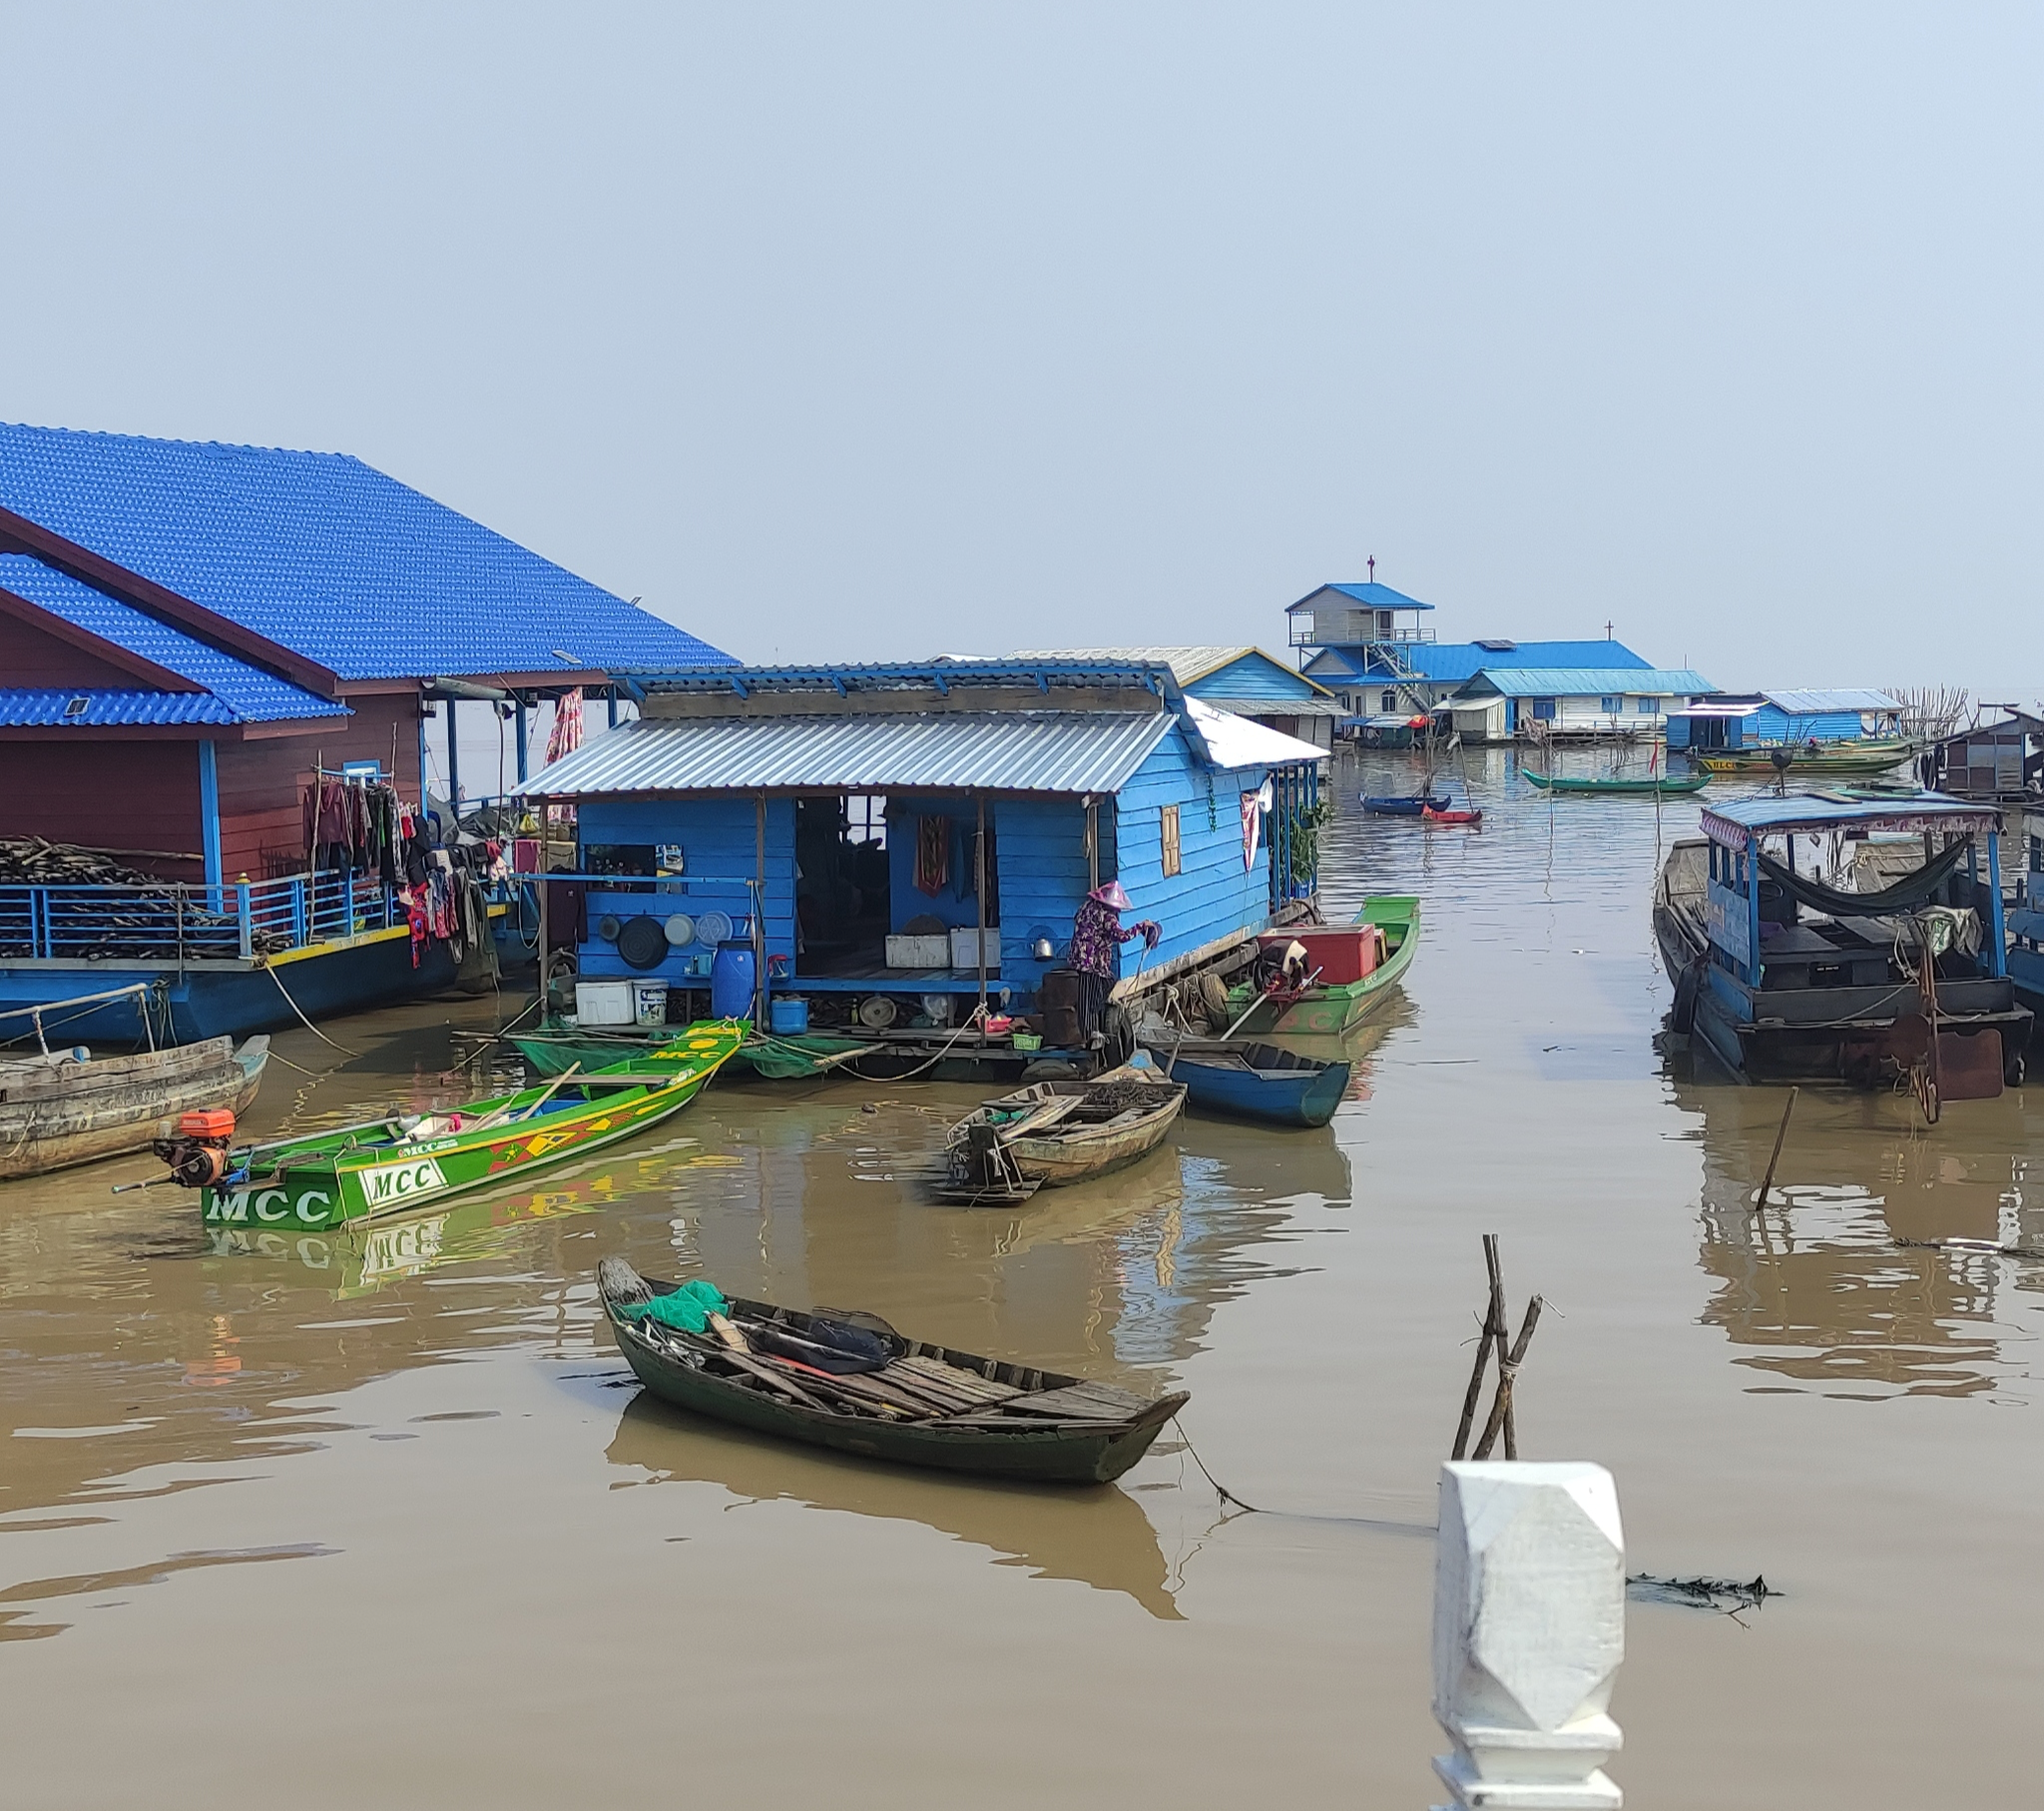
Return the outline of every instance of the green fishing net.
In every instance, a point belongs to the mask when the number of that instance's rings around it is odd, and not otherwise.
[[[684,1283],[671,1293],[656,1296],[642,1304],[618,1304],[618,1311],[628,1319],[636,1320],[649,1317],[692,1334],[702,1334],[707,1330],[709,1313],[728,1314],[731,1306],[729,1301],[711,1282],[698,1278]]]

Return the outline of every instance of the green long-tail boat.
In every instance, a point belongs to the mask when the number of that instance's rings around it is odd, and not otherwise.
[[[301,1230],[429,1207],[467,1191],[519,1181],[534,1170],[584,1156],[661,1124],[688,1105],[738,1049],[750,1027],[743,1021],[707,1023],[642,1059],[619,1063],[434,1115],[392,1117],[304,1136],[221,1152],[219,1179],[200,1186],[203,1221],[210,1227],[241,1225]],[[162,1149],[181,1175],[204,1173],[205,1150]]]

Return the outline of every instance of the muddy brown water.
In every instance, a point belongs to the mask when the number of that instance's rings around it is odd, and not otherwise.
[[[1617,1473],[1635,1571],[1766,1578],[1788,1594],[1741,1617],[1635,1602],[1616,1704],[1630,1802],[1667,1807],[2024,1803],[2044,1595],[2033,1538],[2044,1484],[2033,1375],[2044,1266],[1897,1246],[1896,1236],[2044,1237],[2026,1177],[2039,1127],[2026,1096],[1955,1107],[1926,1131],[1908,1101],[1804,1090],[1769,1212],[1750,1211],[1783,1097],[1690,1072],[1655,1045],[1665,1001],[1645,905],[1661,844],[1694,828],[1696,806],[1538,797],[1495,754],[1469,759],[1481,833],[1343,816],[1327,838],[1328,904],[1404,889],[1425,900],[1425,944],[1330,1130],[1298,1135],[1189,1119],[1173,1150],[1114,1180],[998,1212],[932,1205],[898,1172],[978,1091],[896,1084],[721,1084],[663,1132],[533,1188],[349,1235],[209,1242],[180,1194],[109,1195],[144,1159],[0,1187],[0,1801],[41,1807],[420,1804],[533,1808],[647,1790],[732,1803],[933,1806],[1431,1804],[1428,1645],[1434,1483],[1465,1385],[1485,1229],[1502,1233],[1509,1291],[1549,1297],[1519,1395],[1524,1456],[1597,1458]],[[891,1472],[690,1422],[636,1395],[595,1309],[595,1259],[616,1248],[653,1273],[698,1270],[749,1295],[872,1308],[919,1334],[1194,1398],[1184,1423],[1214,1473],[1268,1515],[1228,1515],[1173,1437],[1116,1488],[1066,1494]],[[287,1033],[255,1116],[265,1131],[450,1100],[451,1030],[492,1024],[486,1001],[433,1004],[332,1023],[353,1058]],[[1341,799],[1410,781],[1397,756],[1339,763]]]

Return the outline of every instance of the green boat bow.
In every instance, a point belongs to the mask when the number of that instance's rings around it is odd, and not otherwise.
[[[243,1225],[299,1231],[332,1227],[350,1221],[432,1207],[463,1192],[516,1182],[534,1170],[584,1156],[660,1124],[688,1105],[738,1049],[749,1028],[742,1022],[716,1022],[692,1027],[689,1035],[638,1058],[434,1115],[398,1116],[236,1151],[223,1183],[200,1189],[204,1222],[210,1227]]]

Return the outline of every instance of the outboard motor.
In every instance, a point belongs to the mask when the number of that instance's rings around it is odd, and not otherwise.
[[[181,1185],[196,1189],[216,1184],[226,1175],[236,1125],[234,1112],[227,1110],[207,1110],[182,1114],[174,1137],[153,1141],[153,1152],[171,1168],[173,1178]]]

